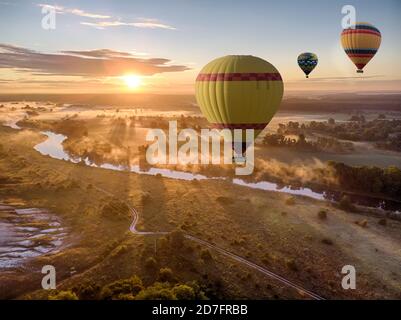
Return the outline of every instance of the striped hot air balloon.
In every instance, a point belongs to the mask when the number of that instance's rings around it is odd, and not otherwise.
[[[341,36],[341,42],[344,49],[346,53],[353,63],[356,65],[358,73],[363,73],[363,69],[368,62],[372,59],[378,50],[380,46],[381,42],[381,34],[379,30],[375,27],[369,23],[359,22],[349,28],[343,30]]]
[[[300,54],[297,59],[299,67],[303,70],[306,76],[306,78],[309,78],[309,75],[317,65],[318,63],[318,58],[316,54],[308,52],[307,52]]]
[[[266,127],[276,112],[281,102],[283,94],[283,84],[281,76],[275,67],[268,62],[260,58],[252,56],[236,55],[230,55],[224,57],[218,58],[207,64],[201,71],[197,77],[196,82],[196,98],[203,114],[207,119],[212,127],[222,129],[227,128],[231,130],[238,129],[255,129],[254,138]],[[244,134],[241,141],[234,141],[234,147],[240,143],[242,147],[242,153],[246,150],[247,145]]]

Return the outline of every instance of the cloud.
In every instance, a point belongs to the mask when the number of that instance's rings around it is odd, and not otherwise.
[[[103,29],[111,27],[126,26],[134,27],[138,28],[157,29],[176,30],[176,28],[170,25],[165,24],[156,19],[142,18],[138,19],[138,21],[130,22],[126,22],[119,20],[112,19],[112,16],[86,12],[86,11],[76,8],[67,8],[62,6],[46,4],[38,4],[39,7],[46,8],[50,8],[56,11],[56,13],[63,14],[70,14],[82,17],[90,18],[95,19],[109,19],[112,21],[105,21],[89,22],[85,21],[79,23],[82,25],[93,27],[97,29]]]
[[[83,10],[75,8],[72,9],[56,5],[42,4],[38,4],[39,7],[45,8],[49,8],[54,9],[57,13],[62,14],[72,14],[77,16],[90,18],[97,19],[107,19],[111,18],[111,16],[92,13],[86,12]]]
[[[65,51],[57,53],[44,53],[25,48],[4,44],[0,44],[0,68],[8,68],[23,72],[29,72],[38,75],[84,76],[85,77],[108,77],[119,76],[130,73],[147,76],[169,72],[177,72],[189,70],[188,66],[171,64],[171,60],[164,58],[145,58],[136,56],[132,53],[103,49],[83,51]]]
[[[139,28],[158,29],[176,30],[176,28],[172,26],[165,24],[162,23],[154,19],[142,19],[142,20],[135,22],[112,21],[108,21],[90,22],[81,22],[82,25],[90,26],[99,29],[104,29],[110,27],[127,26]]]

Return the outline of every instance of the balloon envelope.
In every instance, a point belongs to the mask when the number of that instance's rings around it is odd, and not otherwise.
[[[362,73],[365,66],[374,56],[377,52],[380,46],[381,42],[381,34],[379,30],[372,25],[368,23],[360,22],[349,28],[343,30],[341,36],[341,42],[344,49],[346,53],[351,60],[356,66],[358,68],[357,72]]]
[[[303,70],[307,79],[309,76],[309,75],[317,65],[318,63],[318,59],[317,55],[313,53],[306,52],[301,54],[298,57],[298,63],[299,67]]]
[[[197,77],[196,82],[196,98],[202,112],[213,128],[234,130],[235,129],[254,129],[255,133],[253,139],[266,127],[276,112],[281,102],[283,94],[283,84],[281,76],[275,67],[268,62],[260,58],[252,56],[234,55],[230,55],[224,57],[218,58],[207,64],[201,71]],[[241,141],[233,141],[242,143],[243,147],[246,142],[244,134]]]

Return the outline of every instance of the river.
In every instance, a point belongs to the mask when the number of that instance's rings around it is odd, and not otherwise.
[[[230,181],[234,184],[250,188],[302,196],[320,200],[338,201],[344,193],[335,191],[315,191],[309,188],[293,188],[290,186],[282,186],[272,182],[267,181],[253,182],[248,182],[239,178],[229,179],[226,177],[210,177],[200,174],[193,173],[160,168],[151,168],[148,170],[143,170],[137,165],[132,165],[128,170],[137,174],[152,175],[161,175],[162,177],[179,180],[198,180],[213,179]],[[99,165],[92,162],[87,158],[83,159],[70,156],[64,149],[62,144],[67,138],[67,136],[49,131],[46,131],[41,133],[46,135],[47,139],[34,147],[41,154],[49,156],[53,158],[77,163],[81,162],[88,166],[119,171],[128,171],[126,166],[105,163]],[[349,194],[352,201],[356,204],[363,205],[368,207],[381,208],[399,213],[401,207],[401,203],[394,201],[384,200],[379,198]]]

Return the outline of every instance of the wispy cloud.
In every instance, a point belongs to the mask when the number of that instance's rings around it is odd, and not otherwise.
[[[84,76],[87,77],[107,77],[120,76],[127,73],[132,73],[140,75],[151,75],[169,72],[178,72],[190,69],[184,65],[172,64],[170,59],[162,58],[139,57],[132,53],[105,49],[82,51],[65,51],[57,53],[44,53],[25,48],[4,44],[0,44],[0,69],[5,68],[14,69],[15,71],[28,72],[38,75]]]
[[[112,17],[108,15],[103,15],[94,13],[90,13],[80,9],[74,8],[67,8],[62,6],[46,4],[38,4],[38,6],[44,8],[42,7],[50,8],[54,9],[57,13],[62,14],[70,14],[82,17],[97,19],[109,19]]]
[[[57,13],[62,14],[71,14],[76,16],[95,19],[99,19],[104,20],[102,21],[91,22],[85,21],[79,23],[82,25],[89,26],[98,29],[103,29],[111,27],[127,26],[131,27],[151,29],[157,29],[176,30],[175,27],[164,23],[156,19],[142,18],[137,19],[137,21],[126,22],[116,18],[109,15],[105,15],[94,13],[87,12],[83,10],[76,8],[68,8],[63,6],[47,4],[38,4],[38,6],[43,8],[45,7],[54,9]],[[106,19],[110,21],[103,21]]]
[[[165,24],[155,19],[141,19],[141,20],[134,22],[126,22],[118,20],[119,21],[110,21],[88,22],[81,22],[82,25],[90,26],[99,29],[104,29],[109,27],[128,26],[139,28],[158,29],[176,30],[176,28],[170,25]]]

